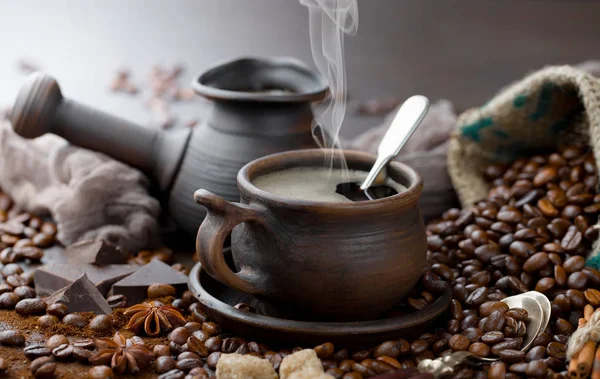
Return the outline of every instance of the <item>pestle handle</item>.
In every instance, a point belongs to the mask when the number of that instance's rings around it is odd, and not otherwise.
[[[74,101],[63,98],[60,88],[55,79],[48,75],[39,72],[31,75],[22,86],[16,100],[11,113],[11,122],[16,133],[24,138],[35,138],[48,133],[55,134],[64,138],[74,145],[104,153],[120,161],[153,175],[156,168],[153,161],[159,132],[110,115]]]

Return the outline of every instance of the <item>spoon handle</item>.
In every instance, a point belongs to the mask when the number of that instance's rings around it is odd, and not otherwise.
[[[446,377],[454,374],[454,368],[467,360],[468,358],[473,356],[473,354],[465,351],[459,351],[453,353],[448,356],[442,358],[438,358],[434,360],[428,359],[421,360],[418,365],[418,370],[421,372],[425,372],[433,374],[436,379]]]
[[[426,97],[419,95],[415,95],[406,100],[400,108],[383,138],[378,148],[378,155],[377,160],[360,188],[364,190],[370,187],[377,177],[379,173],[391,159],[397,155],[417,128],[423,119],[429,107],[429,101]]]

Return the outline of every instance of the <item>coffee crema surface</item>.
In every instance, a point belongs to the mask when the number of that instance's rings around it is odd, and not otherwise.
[[[278,196],[293,199],[320,202],[353,202],[343,195],[335,191],[338,184],[346,182],[353,182],[362,183],[369,173],[365,171],[333,169],[317,167],[298,167],[279,171],[259,176],[252,180],[254,185],[260,189]],[[399,193],[405,191],[406,187],[388,178],[384,184],[394,189]]]

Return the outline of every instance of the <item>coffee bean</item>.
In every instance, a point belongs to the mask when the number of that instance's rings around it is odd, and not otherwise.
[[[62,344],[52,350],[52,355],[58,360],[66,360],[71,358],[73,353],[73,346],[68,344]]]
[[[38,318],[38,325],[43,328],[48,328],[58,324],[60,321],[56,316],[48,315],[43,315]]]
[[[156,359],[155,364],[155,369],[158,374],[161,374],[174,369],[176,368],[176,363],[174,359],[172,357],[168,356],[161,356]]]
[[[219,326],[215,323],[213,322],[204,322],[202,325],[202,330],[211,336],[213,336],[217,335],[221,333]]]
[[[0,357],[0,374],[5,373],[8,369],[9,367],[8,360],[5,359]]]
[[[123,295],[111,295],[113,296],[109,296],[106,300],[110,307],[114,309],[117,308],[123,308],[127,306],[127,300],[125,296]]]
[[[33,360],[40,357],[46,356],[50,356],[52,353],[50,349],[48,348],[43,344],[33,344],[28,346],[23,349],[23,352],[26,358]]]
[[[567,276],[566,272],[562,266],[555,266],[554,269],[554,277],[556,285],[560,286],[561,287],[565,286],[567,281]]]
[[[596,308],[600,306],[600,291],[599,291],[595,289],[591,288],[584,291],[584,295],[586,299],[589,304]]]
[[[32,237],[32,242],[36,247],[41,248],[45,248],[51,246],[54,242],[54,237],[55,236],[44,233],[39,233]]]
[[[563,266],[563,267],[568,275],[569,274],[580,271],[584,268],[585,264],[585,260],[583,257],[579,256],[572,256],[564,261]]]
[[[508,283],[508,288],[514,292],[517,293],[524,293],[528,291],[528,289],[526,285],[521,281],[517,278],[513,276],[508,276],[507,278],[506,276]]]
[[[20,346],[24,345],[25,341],[24,335],[20,332],[13,330],[4,330],[0,332],[0,345],[11,346]]]
[[[580,291],[576,289],[571,289],[566,292],[566,296],[568,299],[570,303],[573,308],[583,308],[586,304],[586,300],[583,293]]]
[[[503,362],[493,362],[492,364],[491,362],[488,378],[491,379],[504,379],[506,375],[507,370],[506,368],[506,364]]]
[[[6,292],[1,294],[0,295],[0,309],[14,309],[16,305],[20,300],[19,296],[17,295],[13,292]]]
[[[470,306],[479,306],[485,302],[489,291],[487,287],[482,287],[478,288],[469,295],[465,301],[466,304]]]
[[[526,371],[528,367],[528,363],[523,362],[521,363],[515,363],[510,365],[509,367],[509,371],[513,372],[511,373],[521,374],[525,374]]]
[[[504,334],[500,331],[491,331],[482,335],[481,340],[484,343],[492,345],[500,342],[504,340]]]
[[[223,342],[221,337],[217,336],[213,337],[211,337],[207,339],[204,343],[205,347],[206,347],[209,353],[220,351]]]
[[[61,345],[65,344],[69,344],[69,340],[63,335],[52,335],[46,342],[46,346],[50,349],[52,350]]]
[[[186,372],[196,367],[202,367],[203,363],[200,359],[189,358],[184,359],[176,361],[176,366],[178,369]]]
[[[46,313],[47,305],[42,299],[25,299],[21,300],[16,304],[15,309],[16,312],[21,315],[37,315]]]
[[[526,360],[529,361],[539,360],[543,359],[546,355],[546,347],[542,346],[534,346],[534,347],[530,349],[526,356]]]
[[[13,291],[20,299],[31,299],[36,297],[36,293],[34,288],[27,286],[18,286],[20,287],[16,287]]]
[[[482,330],[479,328],[466,328],[461,334],[468,338],[469,339],[471,343],[479,341],[483,334]]]
[[[547,355],[555,358],[564,360],[566,357],[566,348],[565,344],[557,342],[550,342],[547,346],[546,351]]]
[[[497,255],[500,254],[500,250],[498,246],[499,245],[489,243],[489,244],[482,245],[476,248],[475,250],[475,254],[480,261],[484,263],[488,263],[490,261],[492,257]]]
[[[187,342],[186,341],[188,351],[196,354],[200,357],[204,358],[208,356],[209,352],[204,343],[201,341],[196,337],[192,335],[192,336],[188,337]]]
[[[52,357],[41,357],[32,361],[30,365],[30,369],[35,378],[54,378],[54,373],[56,369],[56,363]]]
[[[547,373],[548,369],[547,365],[544,361],[540,360],[530,361],[526,369],[526,373],[528,377],[545,377]]]
[[[90,350],[81,347],[77,347],[75,346],[74,345],[72,354],[74,358],[78,361],[82,363],[88,363],[89,358],[95,354]]]
[[[507,349],[520,350],[520,349],[522,342],[522,338],[507,338],[502,342],[498,343],[493,346],[491,350],[492,354],[499,356],[500,351]]]
[[[575,327],[568,321],[564,319],[560,318],[558,318],[554,324],[554,328],[557,334],[562,334],[567,335],[572,333],[575,329]]]
[[[559,213],[550,200],[546,198],[541,198],[543,199],[538,200],[537,205],[538,209],[541,211],[544,216],[551,217],[556,217]]]
[[[500,359],[504,362],[509,363],[509,364],[521,362],[525,359],[526,353],[522,351],[513,349],[505,349],[499,352]]]
[[[399,346],[396,341],[386,341],[376,347],[372,355],[376,358],[383,356],[388,356],[393,358],[397,358],[400,354]]]
[[[173,342],[177,344],[181,345],[185,344],[192,333],[186,328],[184,327],[178,327],[169,333],[168,337],[169,341]]]
[[[484,343],[478,342],[474,342],[469,346],[468,351],[480,357],[488,357],[490,354],[490,347]]]
[[[56,235],[57,231],[56,225],[54,223],[50,222],[45,222],[41,225],[40,230],[40,231],[46,234],[52,235],[52,236]]]
[[[455,351],[463,351],[467,350],[470,344],[470,340],[465,336],[458,334],[454,335],[453,335],[449,341],[449,347]]]
[[[587,276],[582,272],[574,272],[568,276],[567,283],[567,285],[569,288],[581,290],[586,288],[587,284]]]
[[[161,283],[156,283],[148,286],[147,292],[148,298],[153,299],[161,298],[169,296],[175,296],[177,290],[172,285]]]
[[[564,236],[561,241],[561,246],[566,250],[564,251],[570,252],[574,251],[578,248],[580,244],[582,239],[582,235],[580,231],[574,226],[570,226],[567,232]]]
[[[86,319],[82,315],[76,314],[67,314],[62,320],[63,323],[69,325],[73,326],[77,328],[84,328],[88,323]]]
[[[506,312],[506,316],[514,319],[518,321],[521,321],[526,322],[528,319],[528,313],[525,309],[521,308],[511,308]]]
[[[206,362],[209,368],[214,369],[216,369],[216,366],[220,357],[222,353],[220,352],[213,352],[207,357]],[[274,354],[269,358],[268,359],[274,367],[274,369],[278,369],[282,359],[281,355],[277,353]],[[274,366],[277,365],[277,367]]]
[[[89,378],[92,379],[111,379],[115,378],[115,376],[111,368],[107,366],[101,365],[99,366],[95,366],[90,369],[89,368],[88,374]]]
[[[535,338],[533,342],[533,346],[546,346],[551,342],[551,338],[549,334],[545,332],[542,332]]]
[[[528,273],[532,273],[540,269],[547,264],[548,264],[549,260],[548,254],[545,252],[539,252],[534,254],[525,261],[523,265],[523,270]]]
[[[548,291],[554,287],[555,283],[555,279],[550,277],[546,277],[539,280],[536,285],[535,288],[536,291],[544,293]]]
[[[68,309],[66,305],[62,303],[49,304],[46,310],[47,314],[55,316],[61,319],[68,314]]]
[[[112,332],[113,325],[112,318],[108,315],[96,315],[89,323],[89,327],[96,332],[102,335]]]
[[[487,319],[484,325],[483,332],[498,331],[504,328],[506,322],[506,318],[503,311],[494,311]]]
[[[181,370],[177,369],[173,369],[158,376],[158,379],[184,379],[185,377],[185,372]]]

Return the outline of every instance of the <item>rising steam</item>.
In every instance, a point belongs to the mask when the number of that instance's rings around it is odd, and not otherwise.
[[[300,0],[300,3],[309,9],[310,40],[313,58],[319,72],[327,79],[330,89],[330,102],[327,108],[322,114],[318,115],[313,123],[313,135],[318,145],[322,148],[341,148],[339,134],[345,115],[347,98],[345,65],[344,58],[344,34],[355,35],[358,27],[358,11],[357,0]],[[333,164],[333,156],[328,157],[330,168]],[[342,157],[341,165],[345,170],[346,164]]]

